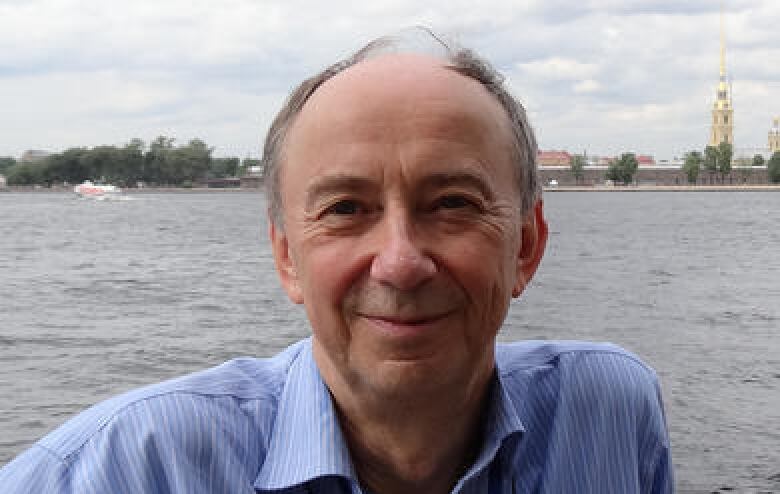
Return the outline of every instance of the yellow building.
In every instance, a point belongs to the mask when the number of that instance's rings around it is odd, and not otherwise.
[[[726,142],[733,145],[733,110],[731,98],[731,90],[726,71],[725,56],[725,41],[723,19],[723,13],[721,9],[720,51],[720,75],[716,98],[712,112],[712,121],[709,145],[713,146],[717,146],[722,142]]]
[[[773,128],[769,132],[768,144],[770,153],[774,153],[780,151],[780,118],[775,118],[773,121]]]

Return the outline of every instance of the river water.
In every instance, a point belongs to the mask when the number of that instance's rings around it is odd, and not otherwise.
[[[309,333],[302,311],[287,301],[277,283],[265,232],[264,199],[260,192],[140,193],[125,201],[89,201],[58,193],[0,193],[0,466],[41,436],[90,404],[130,388],[211,366],[238,355],[268,356]],[[546,256],[527,294],[513,305],[500,339],[554,338],[613,341],[637,353],[658,370],[663,385],[679,493],[780,492],[780,193],[764,192],[556,192],[546,194],[545,202],[551,233]]]

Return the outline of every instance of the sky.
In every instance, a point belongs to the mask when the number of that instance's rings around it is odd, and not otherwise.
[[[259,157],[265,131],[291,89],[306,77],[354,51],[373,38],[421,24],[485,55],[505,76],[512,93],[526,106],[541,148],[610,156],[629,151],[670,159],[706,145],[719,68],[720,4],[714,0],[531,0],[524,1],[472,0],[366,0],[361,2],[281,0],[0,0],[0,156],[20,156],[27,148],[59,152],[73,146],[123,145],[136,137],[148,142],[160,135],[172,136],[180,145],[198,137],[214,148],[214,156]],[[776,0],[724,0],[727,69],[732,80],[736,147],[738,151],[767,147],[767,133],[780,111],[780,5]]]

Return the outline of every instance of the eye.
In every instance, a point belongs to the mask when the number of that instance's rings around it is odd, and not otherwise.
[[[434,209],[458,209],[470,207],[475,207],[476,205],[472,200],[466,197],[458,195],[448,195],[442,197],[438,199],[434,205]]]
[[[361,210],[361,206],[357,201],[351,200],[339,200],[324,210],[323,215],[353,215],[359,213]]]

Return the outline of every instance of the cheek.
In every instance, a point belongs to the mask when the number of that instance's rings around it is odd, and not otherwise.
[[[463,278],[464,283],[467,287],[472,284],[479,285],[483,288],[510,285],[514,279],[516,260],[514,249],[516,242],[513,237],[491,231],[470,235],[460,235],[441,242],[441,246],[449,244],[447,256],[457,276]]]
[[[479,313],[473,316],[480,320],[480,325],[499,326],[508,307],[516,277],[516,260],[511,247],[514,245],[510,239],[491,236],[486,237],[482,236],[479,240],[472,238],[462,238],[457,241],[450,240],[449,261],[449,270],[458,283],[467,293],[474,310]]]
[[[345,297],[366,269],[365,262],[358,257],[354,242],[330,242],[326,244],[305,246],[302,258],[309,260],[303,267],[303,284],[305,303],[308,311],[315,308],[330,310],[342,307]],[[313,302],[306,305],[306,301]]]

